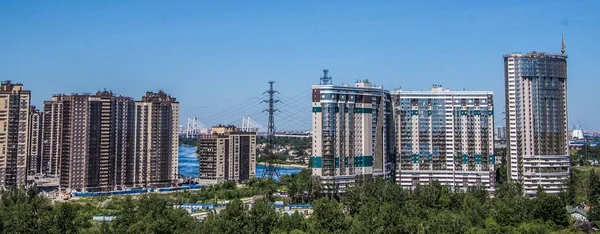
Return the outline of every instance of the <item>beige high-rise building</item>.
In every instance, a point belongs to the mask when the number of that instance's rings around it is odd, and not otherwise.
[[[570,177],[570,157],[568,145],[567,98],[567,56],[562,53],[557,55],[538,52],[533,52],[525,54],[512,54],[504,56],[506,103],[506,108],[508,180],[522,184],[524,195],[535,196],[538,186],[542,186],[545,191],[550,194],[556,194],[565,188],[565,183]]]
[[[179,104],[176,99],[161,91],[157,93],[151,92],[147,92],[141,101],[135,101],[135,122],[134,171],[135,185],[141,187],[163,187],[176,185],[178,177],[178,137],[179,115]]]
[[[8,187],[24,185],[26,183],[27,171],[27,165],[29,149],[28,130],[30,114],[30,101],[31,93],[29,90],[25,90],[22,84],[3,81],[0,87],[0,187]]]
[[[34,106],[31,106],[30,110],[29,127],[29,143],[28,166],[28,175],[35,175],[41,173],[40,167],[41,155],[41,145],[42,125],[43,113]]]
[[[221,183],[229,180],[239,182],[244,181],[251,177],[256,176],[256,132],[242,131],[234,126],[214,126],[210,135],[200,135],[200,144],[198,152],[200,166],[199,171],[200,184],[212,184]]]

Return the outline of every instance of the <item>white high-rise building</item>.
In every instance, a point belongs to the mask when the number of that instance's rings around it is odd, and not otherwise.
[[[396,147],[397,151],[396,182],[406,188],[413,189],[418,185],[427,184],[437,180],[443,185],[465,190],[469,187],[481,186],[492,194],[495,190],[495,165],[493,132],[494,128],[493,92],[489,91],[455,91],[445,90],[440,86],[435,86],[429,91],[413,91],[397,90],[392,93],[393,106],[396,129]]]
[[[569,179],[570,159],[568,144],[567,113],[567,63],[563,45],[563,53],[558,55],[535,52],[524,54],[517,53],[504,56],[505,77],[506,105],[507,145],[508,180],[522,184],[524,195],[535,196],[538,186],[542,186],[547,193],[552,194],[558,193],[564,188],[565,182]]]
[[[585,140],[585,137],[582,130],[581,131],[581,127],[573,126],[572,135],[571,133],[571,138],[574,140]]]
[[[369,180],[373,177],[389,177],[393,176],[394,160],[394,143],[393,120],[390,96],[389,92],[364,80],[357,82],[355,86],[343,85],[332,85],[328,82],[312,86],[312,132],[313,136],[312,163],[312,175],[319,179],[322,190],[331,193],[343,192],[347,186],[361,179]]]
[[[498,126],[496,127],[495,136],[495,140],[504,141],[506,140],[506,126]]]

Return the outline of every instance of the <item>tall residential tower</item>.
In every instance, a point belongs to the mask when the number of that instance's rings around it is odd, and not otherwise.
[[[565,188],[565,182],[569,179],[570,165],[570,158],[568,145],[567,100],[567,57],[564,53],[564,43],[562,54],[550,54],[538,52],[523,54],[517,53],[504,56],[506,103],[507,148],[508,180],[522,184],[525,195],[534,196],[538,186],[542,186],[547,193],[552,194],[558,193]]]
[[[390,93],[381,87],[375,86],[366,80],[358,81],[355,86],[343,85],[331,85],[330,80],[325,72],[326,82],[312,86],[312,130],[313,136],[312,175],[319,180],[322,190],[329,193],[336,193],[343,192],[347,185],[356,182],[359,178],[368,180],[374,177],[391,177],[394,172],[394,126]]]
[[[25,185],[27,177],[27,166],[29,150],[28,130],[30,114],[30,102],[31,92],[24,89],[22,84],[3,81],[0,85],[0,188],[7,187]]]
[[[148,92],[143,96],[141,101],[135,101],[135,118],[134,173],[135,185],[141,187],[161,187],[172,186],[176,184],[178,177],[178,146],[179,104],[175,98],[161,91],[157,93]]]
[[[29,136],[28,138],[29,142],[28,165],[28,175],[33,175],[41,173],[40,166],[41,156],[42,122],[43,116],[43,112],[39,110],[34,106],[31,106],[30,110],[29,127]]]
[[[41,166],[42,172],[60,177],[60,189],[67,191],[108,191],[120,189],[133,185],[133,137],[134,103],[131,98],[113,95],[112,92],[102,91],[93,95],[87,94],[55,95],[51,101],[46,101],[44,105],[44,118]]]
[[[469,187],[481,186],[492,194],[495,190],[495,166],[493,132],[494,127],[493,114],[493,93],[489,91],[456,91],[444,90],[439,85],[434,87],[429,91],[413,91],[397,90],[392,93],[397,130],[396,139],[396,145],[398,156],[396,178],[396,182],[406,188],[413,189],[420,184],[426,184],[437,180],[443,185],[465,190]]]

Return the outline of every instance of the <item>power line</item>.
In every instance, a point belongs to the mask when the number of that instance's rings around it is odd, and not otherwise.
[[[260,98],[260,96],[255,96],[257,97],[253,97],[249,98],[245,101],[234,106],[234,105],[231,106],[215,114],[210,115],[203,118],[201,119],[212,119],[221,116],[226,115],[230,113],[238,110],[239,108],[246,107],[250,104],[255,103],[256,99]]]
[[[275,179],[275,177],[279,178],[279,170],[274,165],[274,155],[271,153],[274,148],[274,140],[275,126],[274,113],[279,110],[275,109],[275,104],[280,101],[274,98],[274,94],[278,92],[273,89],[274,81],[269,81],[270,89],[265,92],[269,95],[269,99],[262,101],[268,103],[269,108],[264,111],[269,113],[269,119],[267,137],[268,146],[267,147],[267,154],[268,156],[267,163],[263,171],[263,178],[266,177],[273,179]]]

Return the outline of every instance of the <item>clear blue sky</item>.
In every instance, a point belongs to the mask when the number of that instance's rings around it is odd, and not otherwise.
[[[502,117],[504,97],[503,68],[503,55],[513,52],[543,51],[559,53],[561,32],[565,34],[568,56],[568,93],[570,125],[581,124],[587,130],[600,130],[598,97],[600,54],[600,19],[598,15],[600,1],[307,1],[106,1],[0,1],[0,80],[11,80],[22,83],[33,92],[32,103],[39,106],[56,93],[94,92],[103,88],[138,99],[148,90],[162,90],[175,96],[181,102],[181,125],[189,115],[197,115],[204,124],[227,123],[241,123],[241,114],[249,114],[260,124],[267,125],[257,103],[269,80],[274,80],[284,102],[280,105],[282,112],[277,115],[279,129],[294,128],[310,129],[310,85],[318,83],[322,68],[329,68],[334,83],[352,83],[357,79],[368,78],[374,83],[390,89],[400,86],[404,89],[423,90],[434,84],[441,84],[450,89],[491,90],[495,92],[497,124],[504,125]]]

